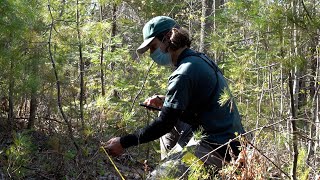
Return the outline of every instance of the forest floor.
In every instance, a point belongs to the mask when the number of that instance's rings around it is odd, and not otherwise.
[[[48,135],[47,133],[38,131],[22,130],[15,132],[10,136],[5,130],[5,127],[0,125],[0,179],[116,179],[121,179],[121,175],[127,179],[144,179],[152,169],[145,160],[137,160],[137,157],[141,156],[138,149],[130,149],[130,151],[119,157],[109,159],[108,155],[102,149],[99,141],[92,137],[86,138],[85,141],[78,137],[79,146],[82,150],[77,150],[67,136],[59,135]]]
[[[81,150],[77,150],[70,138],[66,134],[56,133],[48,133],[47,131],[25,130],[18,130],[9,134],[0,118],[0,180],[5,179],[109,179],[122,179],[121,176],[129,180],[145,179],[148,175],[156,166],[160,159],[159,154],[156,149],[150,149],[156,147],[156,144],[145,144],[138,147],[134,147],[127,149],[125,153],[117,158],[111,157],[101,148],[101,144],[99,138],[92,136],[87,137],[75,136],[75,140]],[[247,179],[246,177],[253,179],[257,177],[271,179],[288,179],[279,170],[275,168],[257,153],[243,156],[242,162],[246,163],[246,167],[242,168],[237,165],[228,165],[222,169],[221,174],[228,179],[238,176],[238,179]]]

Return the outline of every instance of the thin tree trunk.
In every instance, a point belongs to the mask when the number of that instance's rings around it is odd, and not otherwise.
[[[291,111],[291,116],[290,120],[291,130],[292,143],[293,151],[293,159],[291,173],[291,178],[292,180],[296,180],[297,169],[298,151],[298,145],[296,133],[297,132],[296,121],[296,112],[294,98],[294,91],[292,79],[292,73],[289,73],[289,87]]]
[[[188,18],[188,23],[187,21],[188,25],[188,31],[190,35],[190,37],[193,37],[193,30],[192,32],[193,29],[192,18]],[[191,8],[192,10],[193,6],[193,1],[191,1],[189,5]],[[190,10],[189,12],[189,16],[193,15]]]
[[[104,80],[105,82],[104,77],[104,61],[103,63],[104,55],[104,48],[103,39],[101,43],[100,58],[100,71],[101,87],[101,95],[104,96],[105,96],[105,87]],[[100,21],[102,24],[103,18],[103,8],[100,4]]]
[[[32,91],[31,93],[30,108],[30,112],[28,121],[28,125],[27,127],[28,129],[32,129],[34,126],[36,114],[37,108],[37,97],[36,92]]]
[[[293,89],[294,100],[295,108],[296,108],[295,111],[298,112],[299,105],[300,103],[299,104],[300,99],[299,101],[300,85],[300,81],[301,73],[298,67],[296,65],[294,69],[294,74]],[[295,46],[296,48],[296,45]]]
[[[315,137],[316,141],[314,147],[314,151],[317,152],[320,144],[320,126],[319,109],[319,93],[320,85],[317,83],[315,85],[317,90],[316,90],[314,98],[315,106],[314,118],[315,124]],[[320,69],[320,57],[319,48],[317,48],[317,60],[316,71],[315,82],[318,82],[320,81],[319,77]],[[318,42],[318,47],[320,46],[320,42]]]
[[[14,63],[12,59],[10,62],[10,70],[9,87],[9,104],[8,121],[7,120],[8,128],[8,133],[11,137],[11,133],[13,130],[13,125],[15,124],[14,119],[14,110],[13,99],[14,83],[14,79],[13,75],[14,69]]]
[[[300,72],[297,66],[295,66],[293,71],[292,69],[290,73],[289,74],[289,87],[291,116],[289,121],[288,128],[292,131],[287,131],[291,133],[292,152],[293,160],[292,158],[291,178],[292,180],[296,180],[297,169],[298,151],[298,145],[296,133],[297,132],[296,121],[296,115],[298,103],[299,83]],[[295,23],[293,23],[292,26],[292,39],[291,54],[293,57],[298,56],[297,41],[298,43],[298,33],[297,28]],[[291,2],[293,16],[298,16],[297,5],[298,4],[298,0],[292,0],[292,4]]]
[[[65,6],[66,0],[61,0],[60,4],[61,3],[62,4],[61,7],[62,7],[59,14],[59,20],[61,18],[65,11]]]
[[[27,129],[32,129],[34,127],[36,115],[38,102],[37,99],[37,94],[38,84],[35,85],[37,86],[32,86],[31,88],[30,103],[29,105],[30,109],[28,122]],[[32,75],[38,78],[38,74],[39,68],[38,63],[36,59],[33,59],[31,71]]]
[[[258,113],[256,115],[256,129],[259,125],[259,121],[260,113],[259,114],[260,110],[260,105],[259,101],[260,103],[259,98],[260,100],[259,95],[257,92],[256,103],[256,104],[255,108],[256,106],[256,110]],[[256,84],[257,88],[261,88],[259,87],[260,83],[260,79],[259,68],[257,71],[257,75]],[[263,93],[263,88],[262,91]]]
[[[215,2],[212,3],[212,7],[213,15],[212,13],[213,17],[213,28],[212,26],[213,30],[214,34],[216,31],[216,15],[217,11],[216,4]],[[214,52],[214,60],[216,64],[218,60],[218,54],[217,53],[219,52]]]
[[[77,29],[78,46],[79,54],[79,59],[80,77],[80,95],[79,99],[80,103],[80,119],[82,127],[83,130],[84,128],[84,92],[84,65],[82,51],[81,33],[80,30],[80,17],[79,6],[79,2],[78,0],[76,1],[77,5],[76,19]]]
[[[221,0],[217,0],[213,1],[209,0],[208,4],[209,8],[211,5],[212,9],[212,13],[213,19],[212,26],[213,32],[215,32],[217,28],[217,20],[216,22],[217,13],[221,13],[223,10],[222,5],[228,1]],[[223,63],[224,61],[224,51],[220,51],[222,52],[214,52],[214,58],[216,63],[218,63],[218,61]],[[257,42],[259,42],[258,40]]]
[[[48,42],[48,47],[49,55],[56,80],[57,96],[57,101],[60,113],[61,113],[62,117],[66,124],[68,129],[69,136],[77,150],[79,151],[80,149],[74,138],[73,133],[72,126],[68,119],[63,110],[62,103],[61,90],[60,86],[60,82],[58,74],[56,67],[55,62],[52,51],[52,44],[51,42],[52,38],[52,34],[54,23],[54,19],[51,11],[50,0],[48,0],[48,8],[50,15],[51,19],[49,35]]]
[[[284,93],[282,92],[285,92],[284,85],[285,82],[284,77],[284,70],[282,62],[280,62],[280,92],[279,96],[280,94],[279,115],[279,119],[283,120],[284,108]],[[280,53],[282,59],[283,58],[285,57],[285,51],[283,47],[285,47],[284,45],[285,43],[283,35],[283,31],[280,31],[280,44],[282,45],[280,49]],[[283,131],[283,127],[281,126],[279,126],[279,132]],[[281,142],[281,136],[279,136],[278,142]],[[287,143],[284,144],[287,146]],[[289,147],[288,149],[290,149]]]
[[[113,3],[112,14],[112,21],[111,36],[111,40],[113,41],[114,37],[116,36],[117,24],[117,15],[116,17],[117,9],[117,4],[115,3]],[[115,51],[115,47],[116,47],[114,44],[114,42],[112,42],[111,41],[111,45],[112,43],[110,51],[113,52]]]
[[[19,117],[21,117],[23,112],[24,103],[25,101],[24,102],[24,98],[22,95],[20,105],[19,106],[18,113],[17,113]]]
[[[309,135],[311,140],[308,142],[308,146],[307,163],[310,164],[310,160],[311,158],[314,154],[314,147],[315,143],[312,139],[315,137],[316,127],[316,123],[315,125],[318,116],[317,115],[318,111],[317,110],[317,97],[316,90],[318,86],[316,82],[317,82],[317,66],[318,58],[317,48],[316,44],[318,43],[318,38],[316,37],[311,45],[311,51],[313,55],[310,61],[311,71],[310,83],[309,88],[310,97],[313,99],[311,114],[313,114],[313,121],[310,123],[309,128]]]
[[[317,140],[314,147],[314,151],[317,152],[319,147],[320,141],[320,125],[319,110],[320,106],[319,102],[320,98],[319,91],[320,86],[319,83],[316,83],[315,85],[317,90],[316,97],[316,111],[314,115],[316,127],[316,130],[315,137]],[[319,77],[320,69],[320,37],[318,36],[317,38],[316,42],[317,46],[316,51],[316,59],[317,61],[316,66],[316,73],[315,82],[319,82],[320,81]],[[314,8],[313,12],[317,11],[316,10],[316,4],[319,2],[316,0],[313,1]],[[316,34],[319,35],[320,33],[320,29],[318,28]]]
[[[276,117],[275,112],[275,102],[274,102],[275,100],[273,86],[273,77],[272,72],[273,70],[271,65],[269,68],[269,78],[268,78],[269,80],[268,84],[269,88],[269,92],[270,98],[269,96],[271,103],[270,103],[272,110],[270,120],[270,121],[273,125],[274,121],[275,117]],[[276,138],[277,132],[276,133],[275,128],[274,126],[271,127],[274,131],[273,130],[274,134],[274,138]]]
[[[274,123],[275,112],[275,108],[274,104],[275,106],[274,99],[275,99],[274,96],[273,83],[272,68],[270,65],[269,69],[268,84],[270,98],[271,104],[270,104],[272,109],[271,116],[271,123]]]
[[[320,88],[318,85],[317,92],[315,100],[315,111],[314,116],[316,128],[315,129],[315,136],[316,142],[314,147],[314,151],[317,152],[319,147],[320,141],[320,127],[319,110],[319,98],[320,100],[319,95],[319,88]]]
[[[300,85],[300,81],[301,73],[298,67],[296,65],[294,68],[294,74],[293,88],[294,104],[295,112],[298,112],[299,99]],[[298,43],[298,32],[295,22],[293,25],[293,30],[292,46],[291,51],[293,56],[298,56],[299,53],[298,52],[297,41]],[[294,14],[296,11],[296,6],[294,1],[293,3],[293,8]]]
[[[199,51],[201,52],[208,53],[208,45],[205,41],[206,34],[212,33],[211,32],[212,29],[214,32],[215,28],[214,30],[215,27],[210,27],[215,25],[212,24],[212,22],[209,22],[207,17],[211,15],[211,13],[215,13],[213,11],[213,4],[214,4],[212,0],[202,0],[202,14],[201,19],[200,36]]]
[[[281,62],[280,67],[280,82],[281,80],[280,90],[281,94],[280,92],[280,109],[279,114],[281,120],[283,116],[284,105],[283,94],[282,92],[284,92],[284,83],[283,70],[283,66]]]
[[[201,20],[200,35],[199,50],[200,52],[204,52],[205,48],[205,34],[206,22],[206,18],[207,12],[206,14],[207,10],[206,12],[207,8],[207,5],[206,0],[202,0],[202,13]]]

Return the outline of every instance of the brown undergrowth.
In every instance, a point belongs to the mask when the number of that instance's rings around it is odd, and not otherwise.
[[[79,135],[76,139],[77,143],[79,143],[81,150],[77,151],[70,139],[67,135],[62,133],[48,134],[44,132],[33,130],[16,130],[10,135],[7,134],[4,127],[0,127],[3,131],[0,132],[0,179],[120,179],[114,167],[106,155],[100,151],[100,140],[93,136],[84,138]],[[139,152],[134,150],[133,152],[126,152],[122,157],[112,158],[115,164],[125,178],[126,179],[143,179],[149,171],[146,169],[147,163],[142,161],[140,162],[136,156],[139,156],[134,152]]]

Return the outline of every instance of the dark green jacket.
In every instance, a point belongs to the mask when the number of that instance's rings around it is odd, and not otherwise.
[[[209,59],[203,54],[197,53],[190,49],[186,49],[179,57],[178,61],[177,68],[170,76],[166,97],[164,104],[165,107],[182,110],[183,114],[180,120],[190,124],[196,129],[201,126],[202,127],[207,138],[205,138],[211,142],[220,143],[225,143],[230,139],[234,138],[236,133],[244,133],[243,127],[242,127],[239,113],[236,105],[232,98],[228,102],[223,105],[219,105],[219,100],[224,91],[229,91],[229,89],[225,78],[214,62]]]

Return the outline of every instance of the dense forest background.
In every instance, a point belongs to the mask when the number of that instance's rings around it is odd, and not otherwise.
[[[172,69],[167,69],[154,64],[147,54],[139,57],[134,51],[142,41],[142,26],[151,18],[158,15],[166,15],[174,18],[183,27],[189,30],[192,37],[192,48],[206,53],[215,60],[226,76],[240,111],[243,124],[252,137],[251,141],[255,156],[247,158],[247,166],[242,170],[229,167],[224,168],[225,179],[267,179],[272,177],[276,179],[319,179],[320,173],[319,75],[320,71],[320,2],[316,0],[214,0],[151,0],[145,1],[125,0],[0,0],[0,7],[0,145],[0,179],[121,179],[115,168],[119,167],[119,172],[127,179],[144,179],[148,173],[159,161],[159,146],[157,141],[131,148],[121,157],[110,159],[100,148],[100,142],[105,142],[111,137],[133,132],[149,123],[156,114],[138,106],[144,99],[154,94],[165,94],[167,79]]]

